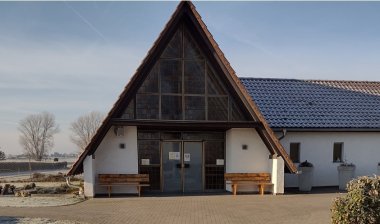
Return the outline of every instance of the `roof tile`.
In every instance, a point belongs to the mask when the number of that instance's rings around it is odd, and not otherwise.
[[[367,129],[380,128],[380,82],[364,81],[312,80],[280,79],[257,78],[240,78],[240,80],[256,103],[272,128],[356,128]]]

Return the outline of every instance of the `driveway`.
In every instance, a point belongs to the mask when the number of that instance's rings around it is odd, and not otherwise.
[[[256,223],[271,224],[282,223],[303,224],[308,223],[313,224],[330,223],[330,208],[332,199],[339,195],[335,193],[323,193],[321,194],[305,194],[283,195],[274,196],[272,195],[240,195],[234,196],[230,195],[166,197],[148,197],[100,198],[90,199],[84,202],[73,205],[57,207],[31,208],[24,208],[4,207],[0,208],[0,216],[10,216],[44,218],[59,220],[72,220],[89,223],[194,223],[198,224],[205,223]]]

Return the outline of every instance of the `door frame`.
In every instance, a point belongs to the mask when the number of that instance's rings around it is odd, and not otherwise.
[[[180,193],[185,193],[185,188],[184,184],[185,182],[184,177],[185,179],[184,171],[185,173],[184,166],[184,150],[185,142],[197,142],[201,143],[201,153],[202,157],[201,161],[202,167],[202,192],[206,191],[205,190],[205,170],[204,161],[205,163],[204,156],[204,141],[202,140],[185,140],[176,139],[172,140],[160,140],[160,159],[161,161],[160,172],[161,192],[164,192],[164,187],[165,181],[164,183],[163,168],[163,144],[161,143],[168,142],[179,142],[181,143],[180,156],[181,169],[180,173],[181,177],[180,181],[181,189]]]

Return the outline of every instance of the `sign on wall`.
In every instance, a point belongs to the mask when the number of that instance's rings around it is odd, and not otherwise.
[[[150,165],[150,159],[141,159],[141,165]]]
[[[224,159],[216,159],[216,165],[224,165]]]
[[[190,162],[191,158],[191,157],[190,153],[184,153],[184,161],[186,162]]]
[[[180,152],[169,152],[169,160],[180,160]]]

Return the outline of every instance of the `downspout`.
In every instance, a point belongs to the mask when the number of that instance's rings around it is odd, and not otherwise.
[[[83,194],[83,188],[81,186],[73,185],[70,181],[70,180],[72,176],[65,176],[67,186],[74,188],[77,188],[79,191],[79,195],[82,196]]]
[[[286,128],[284,128],[280,131],[282,131],[282,135],[278,137],[279,141],[285,138],[285,137],[287,133],[287,132]],[[299,171],[298,171],[294,174],[298,174],[297,175],[302,173]]]
[[[282,135],[279,137],[278,138],[279,141],[283,139],[286,135],[287,134],[287,130],[284,128],[280,131],[282,131]]]

